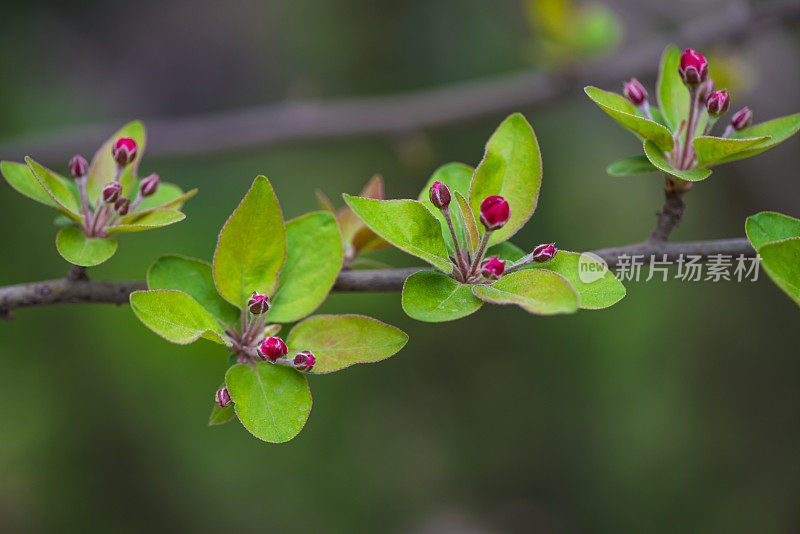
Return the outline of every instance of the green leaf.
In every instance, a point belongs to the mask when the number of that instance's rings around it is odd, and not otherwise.
[[[308,350],[316,356],[316,363],[311,372],[318,374],[324,374],[340,370],[358,363],[371,363],[386,359],[400,351],[408,341],[408,335],[399,329],[372,318],[358,315],[316,315],[297,324],[290,332],[286,342],[290,351],[299,351]]]
[[[506,241],[507,242],[500,243],[491,247],[487,250],[486,256],[497,256],[501,259],[516,262],[526,255],[526,252],[519,247],[510,242]]]
[[[541,315],[549,315],[575,312],[579,306],[579,295],[567,280],[560,275],[551,271],[536,269],[529,269],[512,272],[490,285],[476,285],[471,288],[475,295],[486,302],[498,304],[514,304],[518,305],[530,313]]]
[[[98,265],[106,261],[113,256],[117,249],[118,244],[115,240],[107,238],[89,238],[79,229],[73,226],[68,226],[61,229],[58,233],[56,239],[57,250],[64,259],[72,264],[86,267]]]
[[[800,237],[800,220],[789,216],[774,212],[762,212],[747,218],[745,228],[747,237],[754,248],[757,249],[768,243],[783,240],[789,238]]]
[[[452,162],[443,165],[436,169],[418,196],[418,200],[422,202],[429,200],[429,191],[434,182],[440,181],[449,187],[451,194],[457,191],[466,197],[469,195],[470,186],[474,171],[473,168],[465,164],[457,162]]]
[[[284,323],[297,321],[315,310],[325,299],[333,285],[342,266],[343,258],[342,240],[335,217],[330,212],[313,212],[292,220],[286,224],[287,253],[286,262],[280,274],[278,287],[271,299],[271,308],[268,313],[268,321]]]
[[[800,237],[796,237],[766,244],[758,249],[758,253],[761,258],[763,268],[768,275],[796,304],[800,305]]]
[[[455,199],[462,226],[464,230],[466,242],[470,253],[474,253],[478,248],[480,240],[480,233],[475,219],[467,200],[460,192],[456,191],[453,195]]]
[[[220,297],[214,283],[211,265],[201,260],[177,255],[167,255],[160,257],[147,271],[147,282],[149,290],[176,290],[184,292],[193,298],[207,311],[227,326],[234,326],[240,318],[240,310]]]
[[[409,276],[404,283],[402,294],[402,307],[409,316],[419,321],[432,322],[442,322],[458,319],[474,313],[482,306],[482,301],[474,296],[469,285],[461,284],[450,277],[438,272],[428,271],[420,271]]]
[[[286,235],[280,207],[270,182],[263,176],[258,176],[242,201],[227,221],[220,234],[213,261],[213,271],[215,282],[221,296],[236,306],[243,307],[252,292],[257,291],[262,294],[272,295],[278,283],[278,274],[283,266],[286,258]]]
[[[427,208],[422,203],[412,200],[378,200],[352,196],[344,194],[344,200],[348,205],[364,222],[374,232],[397,248],[422,259],[437,268],[448,273],[452,270],[445,243],[443,239],[440,224]]]
[[[669,45],[662,54],[657,86],[657,100],[663,116],[670,130],[676,131],[682,119],[686,117],[689,109],[690,95],[678,72],[682,51],[674,45]]]
[[[312,400],[306,377],[290,367],[262,362],[253,365],[239,364],[230,368],[226,374],[226,384],[234,402],[236,414],[244,427],[256,437],[267,442],[278,443],[289,441],[301,431],[307,420],[312,406]]]
[[[510,219],[500,230],[493,232],[490,244],[504,241],[516,233],[531,217],[536,207],[541,183],[541,158],[537,140],[532,128],[523,115],[516,113],[505,119],[487,142],[484,158],[475,170],[470,190],[469,201],[476,219],[479,219],[481,202],[490,195],[502,195],[510,205]]]
[[[124,224],[116,223],[105,230],[109,233],[115,233],[138,232],[170,225],[181,221],[186,218],[185,214],[179,211],[171,209],[157,209],[159,210],[150,211],[138,217],[129,220]]]
[[[646,156],[635,156],[616,161],[607,167],[607,173],[612,176],[620,177],[636,175],[660,171],[648,160]]]
[[[94,156],[90,167],[87,185],[87,193],[90,202],[95,205],[105,184],[114,180],[116,164],[112,156],[112,146],[119,138],[126,137],[133,138],[137,144],[137,154],[133,162],[124,169],[120,177],[120,182],[123,187],[122,194],[129,197],[137,183],[136,173],[144,151],[146,143],[145,129],[142,123],[138,121],[134,121],[127,124],[106,140]]]
[[[666,157],[656,144],[651,141],[644,141],[644,150],[647,157],[652,164],[660,170],[666,173],[684,180],[693,182],[703,180],[711,174],[712,170],[696,168],[685,170],[679,170],[674,167],[668,162]]]
[[[604,264],[587,255],[574,252],[559,250],[551,261],[534,265],[538,268],[552,271],[564,277],[580,295],[579,307],[583,309],[599,309],[606,308],[620,301],[627,294],[624,286]]]
[[[622,96],[615,93],[604,91],[598,88],[589,86],[585,88],[586,94],[608,114],[623,126],[640,137],[652,141],[664,151],[672,151],[674,144],[672,135],[668,129],[657,123],[636,115],[636,108]]]
[[[209,419],[208,425],[211,426],[220,425],[226,423],[236,416],[234,406],[232,403],[228,406],[224,408],[219,407],[216,403],[214,403],[212,409]]]
[[[21,194],[29,198],[52,208],[59,209],[59,207],[45,189],[36,177],[28,165],[3,160],[0,164],[0,169],[7,183],[14,189]]]
[[[155,194],[145,198],[139,206],[136,214],[132,214],[122,218],[123,221],[130,217],[154,210],[168,208],[179,210],[186,201],[197,193],[198,189],[193,189],[183,194],[182,189],[176,185],[169,183],[161,183],[158,188]]]
[[[84,217],[80,214],[81,210],[70,190],[69,182],[64,178],[39,164],[27,156],[25,159],[42,188],[51,198],[60,212],[74,221],[80,223]]]
[[[152,290],[150,291],[136,291],[131,294],[130,299],[131,308],[142,323],[154,332],[168,341],[182,345],[192,343],[201,337],[227,346],[231,344],[217,320],[193,298],[184,292],[175,290]]]
[[[764,137],[737,139],[722,138],[709,136],[703,136],[694,138],[693,143],[698,159],[698,166],[703,167],[711,166],[719,163],[729,157],[769,140],[768,136]]]
[[[722,163],[752,157],[778,145],[796,133],[800,128],[800,113],[775,119],[741,130],[733,134],[731,138],[738,139],[743,139],[767,136],[772,138],[757,146],[737,153],[727,157],[719,162]]]

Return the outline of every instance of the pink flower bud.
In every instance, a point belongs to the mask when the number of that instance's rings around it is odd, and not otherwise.
[[[708,63],[705,57],[691,49],[685,49],[681,57],[679,68],[679,73],[684,83],[691,86],[695,86],[705,81],[708,75]]]
[[[448,208],[451,201],[451,194],[446,184],[436,181],[431,185],[429,192],[429,197],[432,204],[436,207],[442,210]]]
[[[232,402],[232,400],[227,387],[222,387],[216,392],[215,397],[215,403],[221,408],[225,408],[229,406]]]
[[[257,353],[263,358],[273,363],[279,359],[287,355],[288,349],[286,345],[282,339],[278,337],[267,337],[261,341],[257,349]]]
[[[635,105],[639,106],[646,102],[648,94],[643,85],[636,78],[632,78],[630,81],[625,83],[623,91],[624,96]]]
[[[315,356],[311,352],[307,351],[302,351],[297,354],[293,360],[293,365],[297,370],[302,371],[308,371],[312,369],[316,361]]]
[[[728,109],[730,105],[730,99],[726,89],[714,93],[707,99],[706,106],[709,115],[716,117],[725,113]]]
[[[112,147],[112,155],[117,164],[123,167],[128,165],[135,159],[138,148],[136,141],[131,138],[124,137],[117,140]]]
[[[114,207],[115,211],[121,216],[125,215],[129,212],[131,201],[126,197],[121,197],[116,200]]]
[[[731,125],[734,130],[738,131],[747,128],[751,125],[753,117],[753,112],[747,107],[745,107],[740,110],[734,114],[731,120]]]
[[[492,195],[483,200],[480,206],[480,220],[487,230],[492,231],[497,230],[503,227],[509,219],[510,211],[509,204],[502,196],[496,195]]]
[[[74,179],[78,179],[84,177],[88,172],[88,163],[86,159],[79,155],[75,155],[69,162],[69,170]]]
[[[153,195],[157,191],[160,181],[159,175],[154,173],[143,179],[140,183],[140,192],[143,197],[147,197]]]
[[[269,297],[258,293],[254,291],[248,301],[248,307],[251,313],[255,315],[259,315],[267,312],[270,308]]]
[[[496,257],[491,257],[481,263],[481,273],[486,279],[493,280],[497,280],[503,273],[505,269],[505,261],[501,260]]]
[[[531,254],[532,261],[539,263],[543,263],[547,262],[551,260],[555,257],[557,250],[553,243],[549,244],[543,244],[536,247]]]
[[[102,193],[102,197],[104,201],[110,204],[115,202],[119,199],[122,189],[121,183],[116,182],[110,182],[103,187]]]

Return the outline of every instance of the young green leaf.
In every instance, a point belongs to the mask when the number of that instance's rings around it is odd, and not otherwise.
[[[607,173],[612,176],[621,177],[636,175],[660,171],[644,156],[635,156],[616,161],[607,167]]]
[[[351,196],[344,194],[344,199],[350,208],[378,235],[396,247],[425,261],[441,270],[449,273],[452,268],[442,234],[440,224],[427,208],[422,203],[412,200],[390,200],[384,201]]]
[[[768,275],[796,304],[800,305],[800,237],[795,237],[784,240],[768,243],[758,249],[758,253],[761,258],[763,268]]]
[[[87,184],[87,193],[90,203],[96,204],[104,185],[114,179],[116,164],[112,155],[112,144],[121,137],[129,137],[135,140],[137,144],[137,154],[133,162],[124,169],[120,177],[120,182],[123,187],[122,194],[129,197],[137,182],[136,173],[144,151],[146,142],[145,128],[140,121],[133,121],[124,126],[104,142],[93,158],[90,166]]]
[[[381,361],[399,352],[408,341],[408,335],[394,327],[372,318],[358,315],[315,315],[297,324],[290,332],[286,342],[290,351],[299,351],[308,350],[316,356],[316,363],[311,372],[317,374],[324,374],[340,370],[355,364]]]
[[[541,315],[549,315],[575,312],[579,306],[579,294],[565,278],[555,272],[538,269],[530,269],[512,272],[490,285],[476,285],[471,288],[475,295],[486,302],[498,304],[514,304],[518,305],[530,313]]]
[[[343,261],[342,240],[335,217],[329,212],[313,212],[292,220],[286,224],[287,251],[286,263],[280,273],[278,287],[271,299],[271,308],[268,313],[268,321],[283,323],[294,322],[314,311],[325,299],[334,283]]]
[[[756,250],[768,243],[783,240],[789,238],[800,237],[800,220],[789,216],[774,212],[762,212],[747,218],[745,228],[747,237],[752,245]]]
[[[462,226],[465,233],[465,237],[469,251],[472,253],[476,251],[479,245],[480,239],[480,233],[475,219],[467,200],[460,192],[456,191],[453,195],[455,199]]]
[[[491,247],[487,250],[486,256],[498,256],[499,259],[508,260],[515,262],[525,256],[526,252],[516,245],[507,241],[506,242],[500,243]]]
[[[662,151],[671,151],[674,145],[672,135],[668,129],[657,123],[636,115],[636,108],[622,96],[618,94],[602,90],[588,85],[585,89],[586,94],[603,110],[623,126],[641,138],[653,141]]]
[[[107,228],[107,232],[112,234],[117,233],[136,232],[148,230],[170,225],[181,221],[185,219],[185,214],[179,211],[172,209],[157,209],[141,214],[134,214],[139,216],[127,220],[124,224],[115,224]]]
[[[504,226],[492,234],[490,243],[502,242],[514,235],[530,218],[535,210],[540,189],[542,172],[541,157],[536,137],[532,128],[523,115],[516,113],[505,119],[488,141],[484,157],[475,171],[468,198],[475,218],[479,219],[481,202],[487,197],[493,195],[502,195],[510,205],[510,218]]]
[[[233,403],[224,408],[219,407],[215,402],[214,404],[209,419],[208,425],[211,426],[220,425],[226,423],[235,417],[235,411]]]
[[[707,136],[702,136],[694,138],[693,143],[698,159],[697,164],[701,167],[706,167],[718,164],[729,157],[770,140],[769,136],[753,138],[732,139]]]
[[[62,227],[56,238],[56,244],[59,254],[67,261],[73,264],[86,267],[98,265],[106,261],[113,256],[117,249],[118,244],[115,240],[107,238],[89,238],[79,229],[73,226]]]
[[[201,337],[227,346],[231,344],[217,320],[194,299],[189,295],[181,291],[171,290],[154,290],[152,291],[136,291],[131,294],[130,299],[131,308],[142,323],[154,332],[168,341],[178,344],[190,344]]]
[[[468,198],[470,186],[474,171],[474,169],[465,164],[457,162],[451,162],[438,167],[434,172],[419,194],[418,200],[422,202],[429,200],[429,191],[434,182],[441,182],[447,185],[452,194],[457,191]]]
[[[676,131],[681,120],[687,116],[689,107],[690,97],[689,93],[678,72],[682,50],[673,45],[669,45],[662,54],[657,85],[657,100],[663,116],[670,130]]]
[[[213,261],[213,271],[215,282],[221,296],[236,306],[242,307],[252,292],[257,291],[262,294],[271,295],[277,286],[279,273],[284,264],[286,256],[286,235],[280,207],[271,185],[264,176],[258,176],[244,198],[225,224],[220,234]]]
[[[235,406],[235,411],[243,426],[256,437],[267,442],[278,443],[289,441],[301,431],[307,420],[312,406],[312,400],[306,377],[302,374],[289,367],[262,362],[251,365],[238,364],[231,367],[226,374],[226,384]]]
[[[214,283],[211,264],[201,260],[177,255],[168,255],[160,257],[147,271],[147,282],[149,290],[176,290],[184,292],[193,298],[205,309],[225,325],[231,326],[236,324],[240,317],[240,310],[220,297]]]
[[[404,284],[402,294],[402,307],[409,316],[419,321],[432,322],[441,322],[455,320],[474,313],[482,306],[483,302],[474,296],[469,285],[461,284],[450,277],[438,272],[430,271],[420,271],[407,278]]]
[[[681,170],[677,169],[670,164],[664,154],[654,142],[647,140],[644,143],[644,150],[647,157],[652,164],[660,170],[668,174],[687,181],[700,181],[706,179],[713,171],[706,169],[695,168],[687,170]]]
[[[752,157],[776,146],[795,134],[800,128],[800,113],[775,119],[746,128],[737,132],[732,135],[732,139],[743,139],[767,136],[772,138],[762,144],[727,157],[719,162],[722,163]]]
[[[27,156],[25,159],[42,188],[51,198],[60,212],[74,221],[81,222],[84,218],[80,213],[81,210],[70,190],[69,184],[67,180],[39,164]]]
[[[38,180],[29,166],[24,164],[7,161],[1,161],[0,168],[5,179],[10,186],[18,192],[23,195],[42,204],[59,210],[60,208]]]
[[[582,309],[601,309],[606,308],[620,301],[626,294],[626,289],[622,284],[607,267],[590,256],[578,253],[559,250],[551,261],[545,263],[535,264],[536,268],[552,271],[564,277],[580,295],[579,306]]]
[[[145,198],[141,203],[136,213],[128,215],[122,218],[124,224],[126,219],[158,209],[164,209],[169,208],[179,210],[187,200],[194,196],[199,190],[193,189],[185,193],[177,185],[162,182],[159,186],[155,194]]]

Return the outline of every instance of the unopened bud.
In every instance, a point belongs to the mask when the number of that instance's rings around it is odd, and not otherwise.
[[[105,202],[110,204],[115,202],[119,199],[122,189],[121,183],[116,182],[110,182],[103,187],[102,193],[102,197]]]
[[[248,307],[251,313],[255,315],[259,315],[267,312],[270,308],[269,297],[258,293],[254,291],[248,301]]]
[[[490,257],[490,258],[481,263],[481,273],[484,278],[491,280],[497,280],[503,273],[505,269],[505,261],[501,260],[496,257]]]
[[[282,339],[278,337],[267,337],[261,341],[257,349],[257,353],[263,358],[273,363],[279,359],[287,355],[288,349],[286,345]]]
[[[725,113],[728,109],[730,105],[730,98],[726,90],[724,89],[720,91],[713,93],[708,99],[706,103],[706,107],[709,114],[713,117],[717,117]]]
[[[436,207],[443,210],[448,208],[451,201],[451,194],[447,185],[441,182],[437,181],[431,185],[429,192],[429,197],[432,204]]]
[[[691,49],[685,49],[680,59],[680,63],[678,71],[684,83],[691,86],[695,86],[705,81],[708,75],[708,63],[705,57]]]
[[[625,83],[623,91],[624,96],[635,105],[639,106],[646,102],[648,94],[643,85],[636,78],[632,78],[630,81]]]
[[[484,199],[480,206],[480,220],[487,230],[492,231],[502,228],[509,219],[510,212],[509,203],[501,196],[495,194]]]
[[[88,173],[88,169],[89,165],[86,159],[79,155],[75,155],[69,162],[69,170],[74,179],[78,179],[84,177]]]
[[[121,216],[125,215],[129,212],[131,201],[126,197],[121,197],[116,200],[114,207],[115,211]]]
[[[124,167],[130,164],[135,159],[138,148],[136,141],[132,138],[124,137],[117,140],[112,147],[112,156],[119,166]]]
[[[154,173],[144,178],[140,183],[140,192],[143,197],[147,197],[153,195],[157,191],[160,181],[159,175]]]
[[[731,120],[731,125],[734,130],[738,131],[747,128],[752,124],[753,114],[751,110],[747,107],[745,107],[740,110],[734,114]]]
[[[315,356],[311,352],[307,351],[302,351],[297,354],[293,360],[293,365],[297,370],[302,371],[308,371],[312,369],[316,362]]]
[[[539,263],[543,263],[547,262],[551,260],[555,257],[557,250],[553,243],[549,244],[543,244],[536,247],[531,254],[531,259],[535,262]]]
[[[215,397],[215,403],[221,408],[226,408],[232,403],[232,399],[227,388],[228,387],[222,387],[216,392]]]

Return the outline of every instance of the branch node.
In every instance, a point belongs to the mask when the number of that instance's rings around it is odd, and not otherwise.
[[[73,282],[78,281],[87,281],[89,280],[86,267],[76,265],[72,265],[66,277],[68,280]]]

